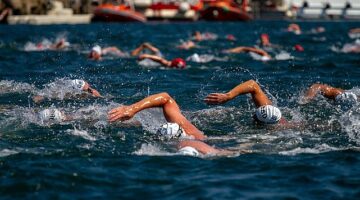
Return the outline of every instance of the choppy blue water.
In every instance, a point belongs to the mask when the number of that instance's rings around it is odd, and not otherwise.
[[[360,128],[360,109],[358,105],[347,111],[340,110],[333,102],[320,97],[311,103],[304,105],[299,104],[299,99],[312,83],[319,82],[351,90],[359,95],[360,61],[359,54],[345,52],[343,48],[347,43],[356,43],[348,34],[348,29],[360,26],[360,22],[299,22],[305,34],[297,35],[284,31],[290,22],[261,22],[233,23],[117,24],[97,24],[73,26],[0,26],[0,190],[1,198],[39,198],[46,199],[55,198],[66,199],[81,198],[150,199],[360,199],[360,193]],[[163,91],[167,92],[175,98],[188,118],[210,138],[206,142],[218,147],[232,149],[246,148],[255,152],[232,157],[194,157],[177,155],[174,142],[158,140],[152,136],[153,130],[163,122],[160,110],[145,111],[134,117],[141,122],[141,126],[122,126],[107,123],[106,112],[120,104],[131,104],[149,95]],[[251,117],[254,107],[247,95],[221,106],[209,106],[203,103],[203,99],[209,92],[224,92],[249,79],[257,80],[290,121],[302,121],[306,124],[305,128],[292,130],[275,130],[254,126]],[[140,65],[135,58],[106,57],[101,61],[87,60],[87,54],[92,45],[116,46],[128,53],[145,40],[155,44],[166,58],[182,57],[186,58],[194,54],[204,55],[208,62],[203,63],[188,61],[189,68],[183,70],[171,70]],[[62,93],[50,89],[53,82],[79,78],[87,81],[104,95],[105,99],[66,99]],[[266,62],[256,60],[248,54],[231,55],[220,53],[223,49],[244,45],[251,46],[258,44],[260,33],[269,33],[271,43],[279,45],[269,53],[276,59]],[[66,123],[50,125],[39,123],[36,112],[47,107],[55,107],[74,116],[76,120]],[[176,49],[181,40],[185,40],[196,30],[218,34],[218,40],[200,42],[197,48],[188,51]],[[28,51],[29,43],[36,43],[65,36],[70,43],[70,48],[64,51]],[[40,93],[53,99],[37,104],[33,103],[31,97]],[[325,26],[326,33],[313,34],[310,29]],[[306,51],[298,53],[292,49],[295,44],[301,44]],[[233,34],[238,40],[231,42],[225,39],[225,34]]]

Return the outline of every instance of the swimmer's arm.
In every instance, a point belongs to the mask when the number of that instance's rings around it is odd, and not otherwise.
[[[171,62],[165,59],[155,55],[143,54],[139,56],[139,60],[148,59],[150,59],[163,65],[169,67],[171,63]]]
[[[155,47],[149,43],[144,43],[142,44],[131,52],[132,57],[133,56],[136,56],[140,54],[140,52],[146,48],[147,48],[151,51],[156,54],[157,53],[159,53],[159,49]]]
[[[87,89],[87,92],[91,94],[95,97],[104,97],[102,96],[101,95],[96,89],[90,87]]]
[[[303,98],[303,103],[307,103],[314,99],[317,94],[320,93],[327,98],[331,99],[335,99],[337,95],[342,93],[344,90],[338,88],[334,88],[328,85],[324,84],[313,84],[306,92],[304,97]]]
[[[250,47],[244,47],[244,51],[247,52],[252,52],[262,56],[271,57],[268,53],[261,49]]]
[[[103,49],[102,50],[102,54],[106,55],[106,54],[110,53],[114,53],[119,55],[123,55],[123,52],[116,47],[108,47]]]
[[[143,46],[143,47],[148,49],[154,53],[155,53],[155,54],[160,52],[159,49],[152,45],[153,44],[148,43],[144,43]]]
[[[190,41],[185,42],[178,46],[177,47],[177,48],[182,49],[186,49],[187,50],[195,47],[195,43],[190,40]]]
[[[210,94],[205,98],[205,102],[208,104],[221,104],[225,103],[230,100],[231,100],[240,95],[247,94],[251,94],[253,99],[256,106],[267,105],[272,105],[272,102],[270,101],[256,81],[252,80],[248,80],[248,81],[242,83],[238,85],[227,93],[214,93]]]
[[[229,53],[240,53],[245,51],[244,48],[245,47],[235,47],[237,48],[227,49],[222,52]]]
[[[123,121],[126,120],[130,119],[137,113],[145,109],[156,107],[161,107],[166,103],[168,102],[168,98],[166,98],[165,93],[159,93],[161,94],[157,94],[149,96],[140,101],[129,106],[121,106],[111,110],[108,114],[109,120],[111,122],[113,122],[119,120]]]

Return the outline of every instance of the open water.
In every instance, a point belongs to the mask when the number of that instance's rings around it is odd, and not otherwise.
[[[347,110],[342,109],[333,102],[321,97],[306,105],[301,104],[301,97],[311,84],[319,82],[346,89],[360,95],[360,54],[346,52],[346,44],[356,44],[356,38],[349,38],[348,29],[360,26],[360,22],[299,22],[304,32],[300,35],[286,32],[287,21],[259,21],[247,23],[209,23],[107,24],[44,26],[0,26],[0,199],[97,199],[101,198],[126,199],[360,199],[360,108],[358,104]],[[131,104],[149,95],[164,91],[174,97],[187,117],[210,138],[205,142],[220,148],[250,150],[254,152],[230,157],[205,156],[195,157],[179,155],[176,150],[176,141],[160,140],[154,136],[154,131],[163,121],[161,109],[152,109],[139,113],[131,124],[108,124],[106,115],[109,110],[121,104]],[[284,130],[255,126],[252,122],[254,107],[249,96],[242,96],[229,103],[219,106],[208,106],[202,100],[210,92],[224,92],[249,79],[258,81],[274,103],[279,106],[287,120],[302,123],[301,128]],[[92,45],[115,46],[128,53],[138,45],[146,41],[150,42],[158,47],[166,58],[189,57],[197,53],[202,59],[188,62],[188,68],[184,70],[167,69],[138,62],[136,58],[109,56],[100,61],[91,61],[86,57]],[[251,46],[258,44],[260,33],[267,33],[276,48],[267,49],[275,59],[266,62],[260,61],[248,54],[231,55],[222,53],[223,49],[242,45]],[[73,78],[85,79],[106,98],[68,98],[56,83]],[[59,124],[45,124],[40,122],[36,113],[40,110],[49,107],[57,108],[75,117],[73,121]],[[189,38],[195,30],[217,34],[217,40],[201,41],[197,48],[186,51],[174,48],[182,41]],[[60,37],[66,37],[71,47],[61,51],[34,51],[36,44],[53,42]],[[41,94],[51,99],[39,104],[32,102],[32,96]],[[305,52],[296,52],[292,47],[297,44],[303,45]],[[326,32],[316,33],[310,30],[319,26],[325,27]],[[229,41],[225,39],[227,34],[235,35],[237,41]]]

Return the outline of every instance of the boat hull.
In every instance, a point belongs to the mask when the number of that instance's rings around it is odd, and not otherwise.
[[[94,15],[92,21],[114,22],[146,22],[146,18],[141,14],[134,11],[128,10],[119,10],[108,8],[98,8],[94,10]]]

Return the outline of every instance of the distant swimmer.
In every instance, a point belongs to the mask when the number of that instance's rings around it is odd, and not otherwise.
[[[110,47],[102,48],[98,45],[95,45],[91,50],[89,54],[89,58],[93,60],[101,60],[103,56],[108,55],[118,56],[121,57],[126,55],[126,54],[116,47]]]
[[[50,99],[55,98],[69,98],[69,96],[74,95],[80,95],[85,94],[90,95],[94,97],[102,97],[98,91],[90,86],[87,82],[81,79],[76,79],[72,80],[63,80],[55,82],[56,83],[49,84],[49,87],[47,87],[42,90],[40,90],[40,94],[33,96],[33,100],[36,104],[42,101],[46,98]]]
[[[270,100],[262,90],[256,81],[252,80],[247,81],[242,83],[237,86],[228,92],[226,93],[212,93],[207,96],[204,101],[208,104],[223,104],[231,100],[240,95],[251,94],[254,103],[256,107],[255,113],[253,117],[256,122],[263,124],[279,124],[283,125],[288,123],[282,116],[281,111],[275,106],[273,106]]]
[[[350,38],[355,39],[356,38],[360,38],[360,28],[352,28],[354,29],[350,29],[348,33]]]
[[[141,54],[142,54],[142,52],[147,50],[151,52],[151,54],[161,57],[162,57],[162,55],[159,49],[150,43],[146,42],[144,43],[143,43],[138,47],[131,52],[131,56],[137,56]]]
[[[229,49],[222,51],[225,53],[244,53],[242,52],[249,53],[253,53],[257,55],[261,56],[261,60],[263,61],[267,61],[272,59],[272,57],[265,51],[261,49],[253,47],[240,46],[235,48]]]
[[[301,99],[300,103],[303,104],[309,103],[312,100],[319,94],[329,99],[333,100],[337,103],[349,105],[353,105],[354,104],[358,101],[359,97],[354,93],[350,91],[346,91],[340,88],[336,88],[325,84],[321,84],[318,83],[311,85],[309,89],[305,92],[305,96]]]
[[[66,41],[66,39],[64,38],[62,38],[60,39],[50,46],[50,49],[57,50],[65,49],[66,48],[70,46],[70,43]]]
[[[260,38],[262,48],[263,47],[271,47],[272,45],[270,42],[269,35],[265,33],[264,33],[262,34],[261,34]]]
[[[56,50],[63,50],[70,47],[70,43],[64,38],[57,38],[55,42],[51,42],[50,40],[45,39],[42,41],[36,44],[35,44],[31,42],[26,43],[26,44],[24,48],[25,51],[37,51]]]
[[[189,40],[184,42],[182,42],[179,46],[178,44],[177,48],[185,50],[188,50],[196,47],[196,45],[193,41]]]
[[[298,24],[292,23],[291,25],[290,23],[287,29],[288,32],[292,32],[297,35],[300,35],[302,32],[300,26]]]
[[[165,67],[169,68],[184,69],[186,68],[186,64],[185,60],[181,58],[177,58],[173,59],[170,61],[166,59],[159,56],[147,54],[141,54],[138,59],[140,60],[140,61],[145,59],[149,59],[155,62],[160,64]]]
[[[165,93],[160,93],[153,95],[149,96],[138,102],[128,106],[122,106],[112,109],[108,114],[108,118],[110,122],[120,121],[124,121],[133,118],[135,114],[143,110],[150,108],[158,107],[162,107],[164,115],[168,123],[164,124],[163,126],[159,127],[158,133],[168,136],[179,137],[183,135],[191,136],[195,139],[204,140],[205,136],[202,131],[196,128],[190,121],[185,118],[176,102],[169,94]]]
[[[193,33],[192,40],[193,40],[197,42],[203,41],[206,40],[216,40],[218,36],[216,34],[208,32],[201,33],[200,31],[196,31]]]
[[[345,44],[341,50],[342,52],[347,53],[360,53],[360,39],[358,39],[353,43],[349,43]]]

